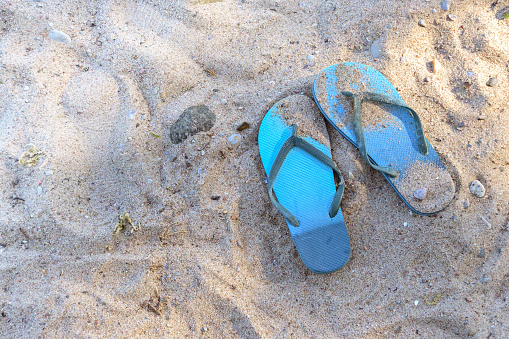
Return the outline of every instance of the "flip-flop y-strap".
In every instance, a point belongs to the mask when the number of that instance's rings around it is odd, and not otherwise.
[[[353,98],[353,119],[354,131],[358,148],[363,158],[371,167],[396,179],[399,175],[399,172],[392,168],[375,165],[368,155],[364,135],[364,130],[361,119],[361,108],[362,102],[366,100],[379,102],[402,107],[409,110],[413,118],[416,129],[417,140],[420,152],[424,155],[428,155],[428,149],[421,122],[419,117],[416,112],[401,100],[394,99],[388,96],[379,93],[365,92],[354,93],[347,91],[342,91],[342,94]]]
[[[319,150],[303,139],[296,136],[297,126],[293,124],[292,129],[292,135],[285,141],[277,155],[272,166],[267,180],[268,184],[269,197],[276,208],[286,219],[293,227],[299,227],[299,222],[292,213],[278,202],[274,196],[273,187],[278,173],[284,161],[290,150],[296,147],[300,148],[331,168],[337,173],[340,179],[336,192],[330,206],[329,215],[331,218],[335,217],[338,212],[344,191],[344,180],[339,170],[331,159]]]

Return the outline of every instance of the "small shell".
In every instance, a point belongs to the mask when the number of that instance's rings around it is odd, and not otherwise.
[[[62,32],[57,30],[54,30],[49,33],[49,37],[53,40],[64,43],[69,44],[71,44],[71,38],[66,34]]]
[[[434,58],[432,62],[432,73],[436,75],[439,70],[441,65],[440,64],[436,58]]]
[[[232,144],[236,144],[240,142],[241,138],[242,138],[240,134],[232,134],[228,139],[228,141]]]

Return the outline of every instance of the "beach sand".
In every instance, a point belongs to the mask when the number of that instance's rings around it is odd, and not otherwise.
[[[449,11],[444,11],[439,1],[202,0],[146,1],[0,1],[0,336],[4,338],[410,338],[505,338],[509,336],[509,213],[509,19],[502,20],[509,7],[507,1],[454,0]],[[419,113],[426,135],[455,177],[456,197],[448,208],[432,217],[413,214],[381,175],[366,165],[355,148],[328,124],[333,159],[347,180],[342,207],[352,247],[352,257],[346,266],[334,274],[316,275],[305,268],[294,247],[285,220],[270,203],[257,144],[258,125],[270,107],[285,97],[299,92],[311,97],[312,80],[322,68],[344,61],[362,62],[379,70],[394,84],[407,104]],[[175,144],[170,140],[170,129],[187,107],[207,105],[217,118],[213,127]],[[487,192],[482,199],[471,194],[469,184],[477,178]],[[71,45],[53,40],[48,36],[54,29],[69,34]],[[114,233],[120,214],[128,213],[133,222]],[[233,134],[240,134],[240,141],[234,145],[227,140]],[[434,58],[441,64],[435,75],[430,66]],[[29,148],[38,162],[26,163]],[[485,85],[492,76],[499,80],[495,86]],[[245,121],[250,127],[240,132],[235,129]],[[417,24],[423,18],[426,28]]]

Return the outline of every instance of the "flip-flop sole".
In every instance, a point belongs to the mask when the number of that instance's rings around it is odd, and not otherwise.
[[[440,158],[427,139],[429,154],[424,156],[419,150],[417,142],[415,125],[411,115],[405,108],[384,104],[364,102],[361,112],[367,151],[370,158],[375,164],[385,167],[390,166],[396,169],[401,175],[396,179],[382,173],[404,202],[416,213],[428,215],[437,213],[447,207],[453,199],[455,191],[454,183],[451,176]],[[342,91],[359,92],[372,92],[387,95],[393,98],[401,99],[398,92],[385,76],[378,71],[366,65],[348,62],[331,66],[321,71],[316,78],[313,85],[313,92],[315,100],[320,110],[329,122],[348,140],[357,147],[353,124],[352,103],[351,99],[341,94]]]
[[[286,157],[281,168],[278,173],[274,186],[275,195],[280,203],[292,213],[300,223],[300,227],[294,227],[287,222],[291,236],[302,260],[309,269],[316,273],[331,273],[343,267],[347,262],[350,256],[350,244],[347,229],[341,211],[332,219],[329,215],[329,209],[336,191],[332,169],[321,162],[300,148],[293,148]],[[269,173],[276,157],[283,144],[292,134],[292,125],[296,124],[298,128],[297,135],[311,144],[329,157],[331,157],[328,136],[324,121],[312,99],[302,95],[294,95],[280,101],[273,106],[268,112],[261,123],[258,139],[260,154],[265,171]]]

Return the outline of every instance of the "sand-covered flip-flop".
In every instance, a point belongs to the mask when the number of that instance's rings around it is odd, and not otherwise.
[[[273,204],[286,219],[293,241],[304,264],[314,273],[331,273],[343,267],[350,257],[350,243],[344,220],[340,209],[340,205],[344,189],[344,180],[331,158],[330,144],[324,120],[312,99],[302,95],[293,95],[278,102],[268,112],[260,125],[258,141],[261,159],[268,177],[269,196]],[[339,182],[336,190],[333,172],[337,172]]]
[[[414,211],[420,214],[434,214],[446,208],[453,199],[455,192],[455,186],[450,174],[434,149],[425,137],[420,120],[416,112],[406,105],[396,89],[382,73],[364,64],[347,62],[328,67],[319,73],[313,84],[313,94],[319,109],[331,124],[360,151],[362,157],[370,166],[381,172],[405,203]]]

